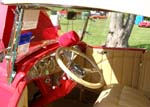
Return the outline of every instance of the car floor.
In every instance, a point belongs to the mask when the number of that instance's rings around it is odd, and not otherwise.
[[[59,99],[61,100],[58,100],[54,102],[48,106],[46,107],[92,107],[92,104],[88,104],[75,100],[63,99]]]
[[[96,99],[97,99],[97,95],[96,94],[85,91],[83,92],[85,93],[81,93],[84,95],[84,98],[82,98],[83,96],[81,98],[80,94],[80,90],[78,89],[74,89],[70,94],[52,103],[45,107],[93,107],[93,105]]]

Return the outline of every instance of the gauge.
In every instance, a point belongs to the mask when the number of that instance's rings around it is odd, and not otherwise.
[[[58,65],[56,63],[55,56],[51,55],[46,55],[48,56],[44,56],[40,61],[36,62],[30,70],[28,76],[30,77],[28,78],[34,79],[44,76],[48,75],[53,74],[58,71]]]

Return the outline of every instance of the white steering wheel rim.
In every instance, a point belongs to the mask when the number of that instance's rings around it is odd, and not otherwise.
[[[96,89],[100,88],[104,85],[104,81],[102,73],[93,61],[90,59],[84,54],[80,52],[75,49],[67,47],[59,47],[61,48],[57,49],[56,54],[56,59],[58,64],[64,72],[68,75],[74,80],[78,83],[84,86],[92,89]],[[68,50],[69,52],[69,50],[83,57],[89,61],[99,72],[100,76],[100,81],[96,83],[94,83],[88,82],[78,77],[68,69],[61,59],[60,54],[60,52],[63,50]]]

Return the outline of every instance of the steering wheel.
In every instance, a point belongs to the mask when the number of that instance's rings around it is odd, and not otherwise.
[[[92,60],[88,58],[85,54],[74,48],[66,47],[61,47],[57,49],[56,54],[56,59],[58,64],[63,71],[72,79],[78,83],[88,88],[95,89],[101,88],[104,84],[104,80],[103,77],[102,72]],[[78,56],[79,56],[91,64],[92,68],[91,66],[89,69],[82,67],[76,63],[74,62]],[[86,80],[84,79],[88,76],[86,75],[90,75],[90,76],[94,73],[96,73],[96,76],[99,76],[99,80],[97,80],[93,82]],[[66,57],[67,61],[67,64],[66,62],[65,64],[66,60],[64,62],[64,57]],[[96,78],[95,76],[94,78]]]

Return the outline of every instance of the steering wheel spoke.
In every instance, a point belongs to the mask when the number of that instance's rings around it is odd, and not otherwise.
[[[88,69],[90,68],[83,68],[84,71],[89,74],[92,73],[90,74],[98,72],[96,73],[100,72],[98,71],[94,68]]]

